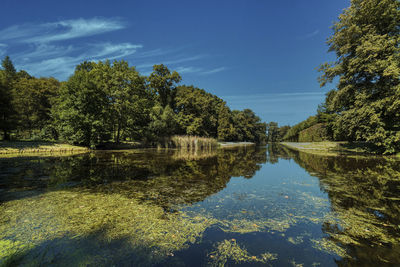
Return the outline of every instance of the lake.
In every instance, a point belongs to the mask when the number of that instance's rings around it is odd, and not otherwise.
[[[392,157],[326,156],[299,152],[277,145],[263,147],[242,147],[203,152],[193,151],[151,149],[118,151],[101,151],[64,156],[50,155],[0,158],[0,265],[43,266],[232,266],[392,266],[400,263],[400,160]]]

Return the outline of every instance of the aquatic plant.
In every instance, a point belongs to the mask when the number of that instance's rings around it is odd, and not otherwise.
[[[256,262],[265,263],[277,259],[277,254],[273,254],[268,252],[262,254],[258,256],[254,256],[250,255],[248,251],[238,245],[235,239],[227,240],[220,242],[216,245],[216,250],[210,253],[208,256],[210,259],[210,266],[226,266],[227,261],[232,261],[236,263]]]

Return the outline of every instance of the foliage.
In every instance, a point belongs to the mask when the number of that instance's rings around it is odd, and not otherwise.
[[[154,65],[153,70],[149,77],[142,76],[125,61],[83,62],[77,66],[73,75],[65,82],[60,82],[53,78],[35,78],[22,70],[17,72],[7,56],[3,61],[3,68],[0,72],[0,128],[4,133],[4,139],[8,139],[12,130],[15,137],[23,137],[32,140],[61,140],[71,144],[89,147],[99,147],[111,142],[118,144],[122,141],[134,141],[149,145],[155,145],[174,135],[184,135],[217,138],[222,141],[247,141],[259,143],[266,143],[266,125],[249,109],[238,111],[231,111],[224,101],[215,95],[193,86],[176,86],[182,79],[176,71],[171,71],[164,65]]]
[[[182,78],[176,71],[171,72],[165,65],[162,64],[153,66],[153,71],[148,78],[150,89],[157,95],[157,99],[159,103],[163,108],[168,105],[173,108],[174,106],[174,101],[176,90],[176,84],[180,82]]]
[[[278,142],[283,141],[283,138],[290,129],[291,127],[287,125],[286,126],[278,127],[278,123],[276,122],[271,122],[266,124],[267,130],[267,142],[270,143]]]
[[[300,132],[318,123],[318,121],[316,117],[314,116],[310,116],[310,117],[303,121],[295,125],[288,130],[283,138],[286,141],[292,141],[297,142],[299,139]]]
[[[13,104],[17,113],[18,122],[17,123],[19,129],[32,133],[33,130],[39,130],[44,129],[51,124],[51,116],[50,111],[53,103],[57,95],[60,84],[55,78],[20,78],[14,85]]]
[[[330,63],[324,63],[320,68],[322,75],[320,79],[321,87],[337,78],[339,79],[337,89],[331,92],[326,102],[327,108],[338,115],[332,125],[335,139],[353,140],[370,142],[386,153],[393,153],[400,150],[400,65],[400,26],[400,2],[396,0],[352,0],[350,7],[343,12],[333,27],[334,32],[328,43],[330,50],[336,53],[337,61]]]
[[[4,68],[0,70],[0,128],[3,132],[4,136],[2,137],[6,140],[10,139],[9,138],[9,133],[14,127],[13,119],[14,109],[12,103],[12,81],[16,74],[15,69],[9,57],[7,55],[2,62],[2,68]]]
[[[178,86],[175,100],[176,104],[176,108],[178,113],[177,117],[179,126],[183,131],[184,134],[191,135],[196,135],[208,137],[217,137],[218,127],[218,119],[220,106],[224,104],[222,100],[216,96],[209,93],[202,89],[196,88],[192,86]]]
[[[109,61],[104,62],[92,63],[83,63],[76,68],[75,72],[63,86],[61,87],[59,101],[53,111],[57,120],[56,124],[60,133],[61,138],[72,143],[88,146],[94,146],[112,139],[118,143],[121,137],[134,137],[142,135],[141,130],[141,126],[146,126],[148,119],[147,111],[150,107],[149,99],[145,84],[145,79],[141,77],[134,67],[129,67],[127,62],[122,61],[118,62],[116,61],[111,65]]]
[[[327,140],[327,133],[326,124],[322,123],[318,123],[306,129],[302,130],[299,134],[298,141],[301,142],[319,142]]]

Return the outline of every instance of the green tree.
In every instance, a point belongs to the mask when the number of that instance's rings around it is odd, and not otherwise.
[[[217,132],[218,130],[218,137],[217,135],[218,140],[223,141],[235,141],[235,130],[232,119],[232,114],[231,110],[227,107],[225,102],[224,102],[220,104],[220,105],[218,113],[218,127]]]
[[[0,71],[0,128],[3,132],[3,140],[10,140],[10,131],[14,129],[15,124],[13,121],[13,117],[15,113],[12,103],[12,91],[14,80],[16,77],[16,70],[12,62],[7,55],[2,61],[2,68]]]
[[[336,53],[337,61],[321,65],[320,70],[322,74],[320,81],[321,87],[338,78],[337,90],[332,94],[331,99],[327,104],[327,108],[338,114],[333,125],[334,134],[336,138],[340,135],[347,140],[366,141],[374,144],[383,151],[390,153],[400,150],[400,44],[400,2],[396,0],[352,0],[350,7],[341,14],[338,21],[334,24],[332,37],[328,40],[329,50]]]
[[[17,112],[18,126],[20,130],[27,131],[31,134],[33,130],[44,130],[51,122],[51,115],[50,113],[53,102],[58,92],[60,85],[59,81],[53,78],[42,78],[38,79],[29,77],[24,75],[23,78],[19,79],[14,85],[14,98],[13,103]]]
[[[56,120],[56,124],[62,138],[72,143],[88,146],[94,146],[112,139],[118,143],[120,140],[121,136],[138,138],[139,133],[148,122],[148,110],[150,107],[149,96],[145,84],[145,79],[137,73],[134,67],[129,67],[127,63],[123,61],[116,61],[111,65],[109,61],[96,63],[92,62],[84,62],[76,68],[75,72],[61,88],[59,100],[57,106],[53,109]]]
[[[192,86],[180,86],[177,88],[175,101],[179,125],[181,129],[183,129],[184,133],[190,135],[194,135],[217,138],[218,133],[218,115],[220,106],[223,102],[221,99],[214,95],[209,93],[202,89],[196,88]]]
[[[253,111],[249,109],[246,109],[242,111],[234,110],[232,112],[232,117],[233,125],[235,130],[234,135],[236,141],[244,141],[260,143],[266,143],[266,123],[262,123],[259,117],[255,115]]]
[[[181,81],[181,76],[175,71],[171,72],[165,65],[162,64],[153,66],[153,71],[148,78],[150,88],[157,96],[158,100],[162,107],[164,107],[169,104],[171,108],[174,108],[174,101],[176,90],[176,84]]]
[[[279,130],[278,123],[276,122],[269,122],[271,123],[267,123],[267,142],[271,143],[279,141]]]

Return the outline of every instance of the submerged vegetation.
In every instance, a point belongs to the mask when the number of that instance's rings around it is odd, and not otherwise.
[[[384,259],[395,264],[400,257],[395,250],[389,253],[389,249],[399,246],[397,197],[395,189],[398,185],[399,170],[397,160],[383,157],[371,160],[367,158],[331,157],[301,153],[278,146],[263,148],[249,146],[231,149],[203,151],[199,150],[151,149],[110,152],[95,152],[65,157],[53,157],[9,159],[0,159],[0,168],[8,173],[0,178],[2,186],[0,212],[1,261],[10,265],[29,262],[46,263],[61,263],[72,257],[74,264],[118,264],[122,262],[134,264],[190,264],[191,260],[183,255],[195,255],[196,264],[220,265],[234,263],[290,264],[289,261],[311,265],[334,258],[342,263],[380,262]],[[265,175],[255,176],[265,162],[271,163],[269,169],[281,165],[287,170],[286,160],[291,158],[318,179],[289,172],[282,172],[279,177]],[[295,256],[304,254],[307,247],[312,255],[309,260]],[[320,186],[328,195],[320,193]]]

